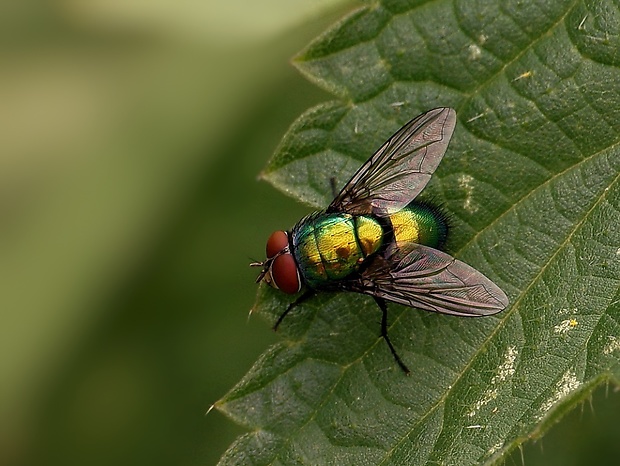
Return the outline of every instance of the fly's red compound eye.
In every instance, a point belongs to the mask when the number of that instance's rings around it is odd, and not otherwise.
[[[268,259],[275,257],[279,253],[288,246],[288,235],[283,231],[276,231],[272,233],[267,242],[266,249],[266,254]]]
[[[295,260],[291,254],[285,253],[275,258],[271,268],[271,276],[276,286],[285,293],[292,294],[297,293],[301,288],[300,278]]]

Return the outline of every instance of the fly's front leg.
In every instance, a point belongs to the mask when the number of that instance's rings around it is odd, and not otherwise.
[[[387,305],[384,299],[378,297],[372,296],[382,312],[381,331],[382,336],[386,342],[394,358],[399,366],[407,375],[410,371],[398,355],[388,336],[387,309]]]
[[[276,332],[280,324],[284,318],[292,309],[310,298],[315,295],[314,290],[306,290],[303,294],[298,297],[295,301],[288,305],[286,309],[279,317],[273,328]]]

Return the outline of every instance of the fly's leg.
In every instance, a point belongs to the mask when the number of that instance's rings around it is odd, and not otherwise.
[[[315,295],[315,292],[312,290],[306,290],[303,294],[298,297],[295,301],[288,305],[286,309],[279,317],[273,328],[276,332],[280,324],[286,315],[294,308],[300,304],[304,302]]]
[[[398,355],[388,336],[387,311],[387,305],[384,299],[377,297],[372,296],[382,312],[381,334],[388,346],[394,358],[401,369],[407,374],[411,373]]]

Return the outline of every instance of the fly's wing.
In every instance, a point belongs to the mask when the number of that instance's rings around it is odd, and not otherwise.
[[[441,160],[447,148],[456,123],[456,112],[450,108],[438,108],[429,111],[413,119],[392,136],[354,175],[328,207],[327,212],[346,212],[356,215],[372,213],[383,215],[396,212],[413,200],[425,187]]]
[[[494,314],[503,310],[508,306],[508,298],[500,288],[479,271],[445,253],[423,245],[412,244],[407,246],[407,252],[403,254],[396,249],[394,255],[385,257],[377,256],[374,261],[349,288],[354,291],[375,296],[397,303],[429,311],[461,316],[484,316]]]

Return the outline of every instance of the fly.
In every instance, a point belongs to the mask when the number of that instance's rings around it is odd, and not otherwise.
[[[458,316],[488,316],[504,310],[509,302],[505,293],[487,277],[474,268],[442,251],[448,232],[448,224],[442,212],[431,204],[414,200],[428,182],[445,154],[456,124],[456,112],[450,108],[437,108],[422,114],[407,123],[382,145],[358,170],[326,209],[306,216],[289,231],[276,231],[269,237],[266,247],[267,260],[249,265],[263,267],[257,279],[288,294],[303,293],[284,310],[273,328],[277,329],[286,315],[297,306],[320,291],[350,291],[372,296],[382,312],[381,333],[396,362],[406,374],[410,371],[399,356],[388,335],[387,301],[419,309]]]

